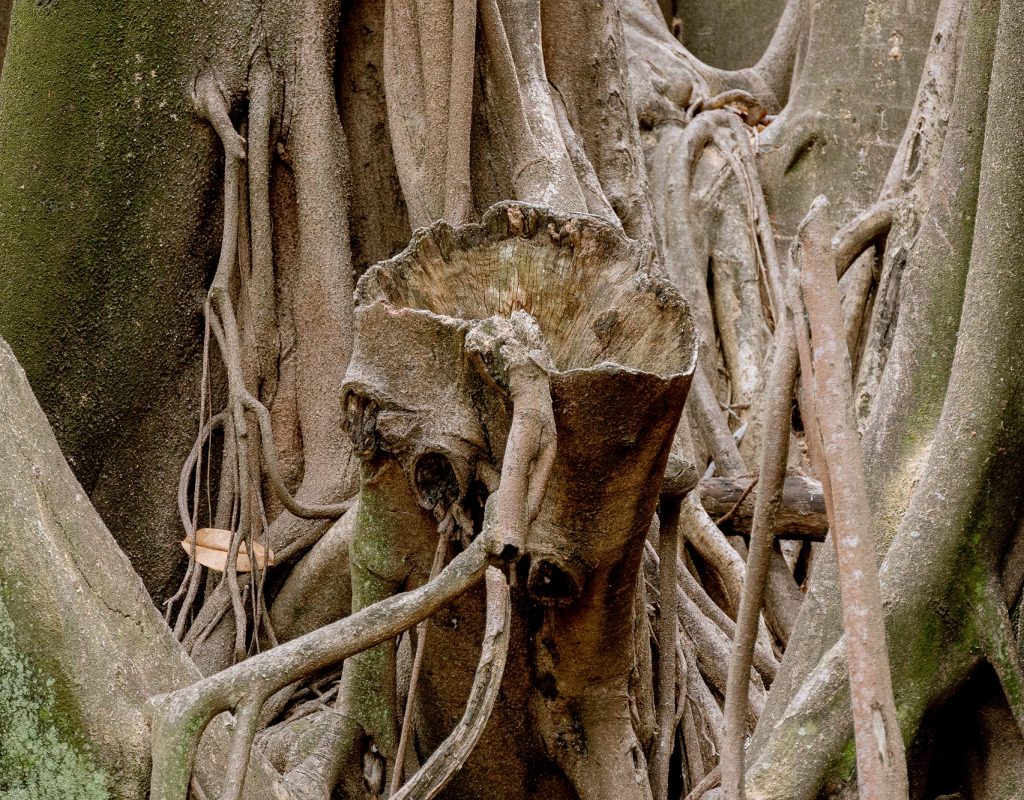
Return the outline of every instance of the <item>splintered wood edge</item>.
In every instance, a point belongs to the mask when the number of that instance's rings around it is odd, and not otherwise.
[[[648,244],[629,239],[614,225],[603,218],[590,214],[557,212],[545,207],[514,201],[502,201],[488,209],[479,223],[470,223],[456,227],[445,221],[417,229],[406,249],[395,256],[370,267],[358,281],[355,295],[356,305],[367,305],[376,301],[388,301],[388,278],[404,278],[403,273],[423,259],[438,258],[448,262],[454,253],[473,249],[511,239],[529,240],[556,248],[570,248],[582,253],[588,249],[604,258],[633,265],[635,272],[663,283],[685,308],[682,296],[668,280],[651,274],[655,250]]]
[[[634,292],[653,297],[658,308],[673,307],[686,325],[685,335],[692,339],[692,347],[673,374],[691,375],[696,365],[699,335],[689,306],[679,289],[666,277],[652,272],[655,252],[651,245],[630,239],[616,226],[604,218],[589,214],[556,212],[548,208],[517,201],[502,201],[488,209],[479,223],[470,223],[456,227],[445,221],[417,229],[406,249],[390,259],[378,263],[369,268],[358,281],[355,293],[356,308],[378,302],[423,313],[446,316],[430,309],[409,306],[396,298],[405,292],[398,286],[408,281],[410,274],[422,270],[423,263],[438,262],[449,263],[455,254],[518,239],[558,250],[568,249],[578,256],[620,265],[622,277],[632,277]]]

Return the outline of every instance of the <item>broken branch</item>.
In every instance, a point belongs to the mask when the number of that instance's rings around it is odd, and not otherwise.
[[[775,538],[809,541],[824,541],[829,530],[822,485],[812,478],[796,475],[785,478],[775,526]],[[753,520],[754,510],[760,490],[756,488],[751,489],[752,479],[715,477],[701,480],[698,487],[702,504],[709,515],[719,517],[718,523],[728,535],[749,536]],[[725,516],[734,506],[737,511],[730,517]],[[745,492],[749,494],[743,501],[738,502]]]

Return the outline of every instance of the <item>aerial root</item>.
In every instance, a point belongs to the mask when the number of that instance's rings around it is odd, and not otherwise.
[[[501,531],[493,539],[497,555],[508,558],[523,552],[528,529],[540,510],[556,455],[557,437],[549,381],[550,359],[535,321],[523,312],[516,312],[507,320],[492,318],[478,322],[467,336],[466,347],[482,375],[510,397],[512,402],[512,418],[501,469],[501,480],[494,498],[494,519],[501,520]]]
[[[691,395],[694,401],[692,408],[703,439],[714,460],[715,470],[720,474],[731,477],[746,475],[746,467],[740,454],[735,440],[712,387],[702,367],[698,366],[695,372],[691,389]]]
[[[686,797],[686,800],[700,800],[712,789],[720,785],[721,781],[721,768],[717,766],[703,778]]]
[[[758,479],[761,485],[756,501],[747,562],[725,695],[725,733],[724,748],[720,762],[725,800],[741,800],[744,796],[744,750],[747,697],[745,689],[755,650],[759,616],[763,605],[774,538],[775,521],[784,484],[791,426],[791,404],[798,365],[795,338],[791,322],[784,318],[776,329],[780,344],[775,349],[770,367],[767,414]]]
[[[842,277],[861,254],[874,243],[884,241],[892,226],[894,214],[904,201],[897,199],[883,199],[863,211],[832,236],[832,245],[836,266],[837,279]]]
[[[246,385],[261,378],[269,381],[276,367],[269,205],[270,70],[265,58],[258,53],[252,68],[252,174],[248,175],[248,190],[242,179],[242,166],[246,156],[246,141],[233,127],[224,93],[212,72],[204,72],[194,83],[194,99],[198,114],[208,120],[220,138],[225,154],[222,241],[218,261],[205,306],[207,335],[204,340],[203,387],[200,431],[179,479],[178,506],[184,529],[194,537],[198,523],[198,504],[202,481],[203,448],[216,426],[225,430],[217,514],[210,524],[232,530],[224,576],[228,592],[207,598],[215,601],[194,620],[189,617],[199,588],[199,569],[192,554],[187,574],[171,603],[185,596],[174,626],[179,639],[191,625],[186,639],[193,649],[202,643],[230,607],[234,624],[233,658],[240,661],[247,654],[250,611],[243,600],[242,585],[247,585],[253,623],[258,629],[264,622],[262,587],[265,571],[257,567],[240,580],[237,570],[237,557],[243,543],[251,553],[256,534],[262,530],[266,549],[271,548],[261,488],[264,476],[283,507],[296,517],[304,519],[336,519],[351,506],[351,501],[326,505],[303,503],[288,490],[278,460],[269,412]],[[204,421],[208,390],[210,332],[217,344],[228,379],[226,408]],[[249,413],[257,418],[259,441],[250,442]],[[236,293],[245,315],[240,323],[235,311]],[[188,511],[189,484],[193,493],[193,512]]]
[[[496,567],[489,567],[485,575],[487,596],[486,625],[480,658],[464,714],[452,732],[402,788],[391,794],[392,800],[431,800],[444,788],[468,759],[484,730],[498,695],[509,647],[511,624],[511,604],[509,587],[504,575]]]
[[[686,539],[717,574],[724,584],[729,606],[726,610],[734,616],[738,609],[746,568],[741,557],[710,518],[697,498],[687,497],[683,502],[681,508],[681,521],[683,533]]]
[[[813,345],[810,367],[803,374],[814,390],[814,406],[831,493],[830,520],[840,588],[843,626],[847,634],[848,665],[857,760],[858,785],[862,794],[882,798],[907,797],[905,753],[894,701],[874,540],[875,532],[868,503],[861,449],[853,422],[852,384],[846,340],[841,328],[841,316],[827,200],[818,197],[797,233],[796,263]]]
[[[413,727],[413,713],[415,706],[419,675],[421,670],[429,628],[427,622],[421,622],[416,630],[415,652],[407,691],[399,741],[396,753],[392,779],[388,796],[392,797],[400,790],[403,774],[403,769]],[[446,534],[442,533],[439,525],[438,543],[428,580],[434,580],[441,570],[450,540],[450,531]]]
[[[735,628],[734,623],[708,595],[680,558],[676,555],[675,612],[675,682],[672,690],[666,691],[667,675],[659,671],[659,718],[664,719],[666,708],[673,711],[669,729],[673,737],[679,731],[684,741],[684,772],[690,777],[690,786],[702,779],[718,760],[723,736],[723,715],[715,697],[725,694],[730,642]],[[778,668],[778,661],[764,641],[757,639],[752,660],[754,671],[749,673],[746,730],[752,730],[764,703],[767,685],[771,683]],[[671,633],[668,639],[661,623],[666,620],[666,606],[661,598],[665,577],[660,568],[661,557],[649,540],[645,548],[645,572],[658,574],[658,587],[648,583],[648,590],[661,608],[659,623],[652,631],[663,659],[666,646],[671,646]],[[654,769],[662,769],[654,749],[650,766],[652,788],[656,787]],[[665,730],[659,720],[658,734]],[[667,518],[662,524],[667,526],[671,521]],[[658,670],[666,668],[663,661]]]
[[[678,534],[681,498],[667,497],[662,499],[662,516],[658,546],[660,607],[658,626],[659,656],[658,679],[657,735],[649,766],[649,776],[654,800],[668,800],[668,769],[678,723],[676,690],[677,686],[677,637],[678,617],[677,612],[678,592],[677,571]]]

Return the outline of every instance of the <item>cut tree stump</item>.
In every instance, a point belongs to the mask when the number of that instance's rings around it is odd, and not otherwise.
[[[407,251],[367,271],[356,289],[354,352],[342,392],[348,431],[364,465],[359,516],[352,545],[353,611],[427,577],[439,535],[450,537],[452,552],[481,531],[499,542],[491,556],[505,560],[512,579],[512,640],[502,690],[483,736],[447,791],[452,798],[650,799],[645,750],[631,714],[630,682],[635,679],[634,634],[639,569],[675,432],[695,367],[697,340],[688,307],[673,284],[650,273],[653,252],[598,216],[557,213],[521,203],[502,203],[489,210],[480,224],[454,228],[445,222],[417,231]],[[419,757],[426,758],[456,724],[479,657],[482,594],[470,591],[431,621],[413,713]],[[392,770],[399,724],[394,709],[395,643],[389,641],[346,662],[337,708],[364,728],[364,755]]]

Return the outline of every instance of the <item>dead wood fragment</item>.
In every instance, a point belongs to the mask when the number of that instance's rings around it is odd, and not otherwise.
[[[747,486],[733,505],[729,509],[726,513],[714,520],[716,525],[721,528],[723,524],[733,518],[743,502],[758,483],[759,477],[755,477]]]
[[[812,478],[796,475],[785,477],[780,504],[776,519],[775,537],[782,540],[787,539],[810,541],[824,541],[828,531],[828,522],[821,484]],[[702,479],[698,486],[702,504],[711,516],[725,515],[736,506],[736,510],[731,518],[721,519],[715,524],[721,524],[728,535],[750,536],[754,509],[759,491],[751,488],[752,480],[748,478],[734,478],[714,477]],[[749,494],[743,502],[738,502],[745,492]]]
[[[635,580],[647,531],[660,493],[676,424],[696,363],[696,336],[686,306],[669,282],[650,273],[652,251],[627,239],[614,224],[589,216],[556,213],[521,203],[502,203],[487,213],[479,225],[438,225],[418,231],[406,252],[367,271],[357,287],[355,351],[343,388],[347,428],[365,465],[360,509],[373,492],[382,505],[365,524],[378,526],[363,543],[357,530],[353,552],[385,554],[361,566],[357,583],[373,590],[363,598],[376,603],[422,569],[418,514],[434,502],[418,478],[425,459],[445,459],[450,469],[451,503],[470,502],[469,487],[479,481],[489,492],[481,523],[492,552],[521,561],[522,601],[544,612],[542,624],[515,648],[530,655],[494,713],[488,733],[448,790],[457,793],[477,783],[510,748],[524,748],[524,759],[545,752],[580,798],[597,798],[627,785],[634,800],[649,798],[648,772],[632,709]],[[380,702],[395,680],[391,655],[366,664],[359,682],[345,678],[362,656],[348,660],[337,709],[364,732],[354,751],[370,751],[377,776],[400,759],[391,743],[390,699]],[[441,644],[425,648],[415,740],[423,753],[442,747],[438,734],[452,723],[450,695],[465,685],[451,665],[451,650],[475,646],[460,628],[435,624],[430,637]],[[524,707],[540,742],[508,741],[510,731],[519,729]],[[669,490],[695,484],[696,470],[682,470],[671,477]],[[705,622],[724,654],[728,645],[719,627]],[[377,523],[400,504],[405,514],[382,527]],[[411,559],[393,559],[403,541]],[[541,684],[543,693],[523,689]],[[627,469],[620,454],[630,451]]]

